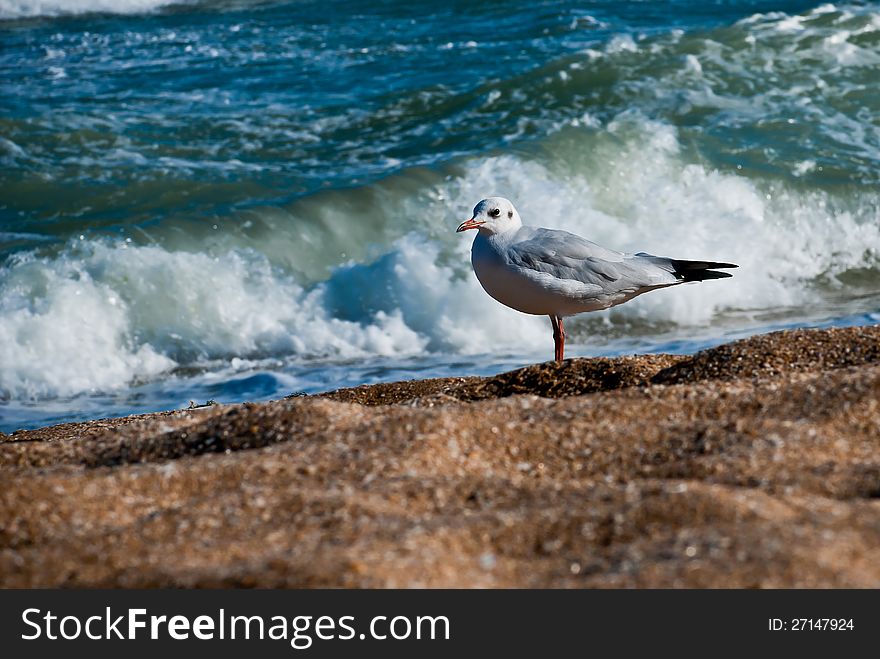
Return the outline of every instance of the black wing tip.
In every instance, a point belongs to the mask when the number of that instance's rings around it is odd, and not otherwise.
[[[737,264],[721,262],[671,259],[671,262],[676,271],[708,270],[711,269],[724,269],[739,268]]]
[[[727,278],[732,277],[731,273],[715,271],[718,269],[731,269],[740,267],[736,264],[719,262],[677,260],[671,260],[674,270],[674,275],[678,277],[685,282]]]
[[[733,276],[731,273],[708,270],[701,270],[699,271],[689,271],[677,274],[682,277],[682,281],[686,282],[695,281],[701,281],[715,279],[729,278]]]

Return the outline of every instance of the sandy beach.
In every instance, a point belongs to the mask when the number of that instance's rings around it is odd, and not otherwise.
[[[22,587],[880,587],[880,326],[776,332],[724,345],[690,357],[657,355],[575,360],[540,364],[490,378],[451,378],[384,384],[255,404],[224,405],[20,431],[0,438],[0,586]]]

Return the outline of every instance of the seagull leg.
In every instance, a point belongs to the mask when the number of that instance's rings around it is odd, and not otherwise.
[[[555,346],[555,355],[554,359],[557,361],[564,361],[564,347],[565,335],[562,318],[554,315],[550,315],[551,322],[553,329],[553,335]]]
[[[563,361],[564,357],[565,333],[563,323],[563,317],[558,317],[557,319],[559,331],[558,332],[559,336],[558,345],[558,352],[557,361]]]

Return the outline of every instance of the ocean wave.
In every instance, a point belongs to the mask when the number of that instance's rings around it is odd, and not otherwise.
[[[353,202],[350,192],[327,192],[316,206],[326,218],[338,218],[309,239],[301,224],[278,222],[259,239],[236,243],[235,235],[194,252],[163,238],[150,245],[99,238],[73,241],[57,253],[33,251],[10,256],[0,276],[0,392],[7,398],[41,398],[115,389],[182,367],[238,359],[353,359],[433,353],[469,354],[502,351],[532,354],[548,341],[547,319],[522,315],[491,300],[480,288],[468,265],[469,239],[453,230],[478,199],[496,193],[513,198],[526,222],[571,230],[610,247],[675,256],[733,261],[741,265],[733,280],[677,287],[643,296],[611,311],[581,316],[570,325],[574,341],[602,341],[623,326],[642,325],[648,337],[662,325],[684,336],[713,324],[748,323],[762,313],[795,306],[802,315],[822,301],[822,287],[841,288],[840,278],[857,269],[880,275],[880,229],[873,220],[879,199],[868,190],[855,202],[779,184],[761,185],[740,175],[722,172],[687,158],[675,127],[627,112],[602,126],[569,128],[543,144],[540,153],[475,157],[457,164],[450,174],[427,181],[419,171],[383,182],[382,193]],[[306,250],[324,259],[327,276],[308,278],[266,255],[302,241]],[[340,265],[338,256],[352,245],[344,228],[356,222],[364,222],[363,237],[383,224],[380,242]]]
[[[800,179],[821,188],[842,182],[876,184],[880,170],[880,129],[872,119],[880,109],[873,87],[880,55],[880,13],[876,4],[824,6],[801,14],[760,14],[727,25],[652,33],[603,34],[574,52],[567,45],[537,66],[505,66],[503,75],[463,81],[427,79],[420,69],[456,64],[460,54],[437,55],[438,44],[418,33],[395,34],[394,41],[362,50],[332,42],[322,27],[291,23],[280,7],[268,17],[201,30],[191,26],[138,25],[129,30],[61,31],[44,43],[19,44],[28,57],[8,74],[18,76],[20,98],[46,98],[63,111],[11,114],[0,121],[0,162],[8,165],[0,175],[1,190],[10,203],[43,212],[22,190],[39,189],[39,199],[58,193],[59,181],[95,184],[74,186],[73,201],[98,213],[108,205],[116,216],[120,203],[145,208],[156,202],[155,185],[170,178],[186,183],[187,204],[201,203],[197,212],[224,214],[227,204],[259,197],[271,201],[330,187],[360,186],[414,166],[437,166],[452,159],[539,141],[571,125],[606,123],[631,107],[672,126],[718,168],[735,158],[747,175]],[[160,77],[156,95],[130,97],[124,77],[135,74]],[[83,88],[104,92],[100,108],[75,102]],[[313,76],[335,82],[327,94],[311,92]],[[357,74],[365,66],[377,76],[365,93]],[[102,70],[107,56],[116,58],[117,71]],[[286,83],[265,86],[264,77]],[[341,104],[339,93],[354,95]],[[482,41],[475,50],[493,48]],[[157,204],[156,220],[166,208]],[[234,70],[235,84],[225,84]]]

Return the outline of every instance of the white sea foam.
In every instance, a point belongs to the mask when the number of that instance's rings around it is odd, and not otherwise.
[[[132,345],[129,319],[125,308],[112,302],[114,293],[107,285],[93,280],[85,273],[63,272],[63,268],[32,261],[21,263],[5,274],[0,303],[0,397],[31,398],[122,387],[137,376],[148,376],[169,368],[174,362],[158,353],[148,344]]]
[[[179,364],[196,363],[210,359],[281,354],[324,355],[351,357],[413,353],[423,348],[425,341],[403,324],[399,313],[376,312],[362,324],[328,317],[321,304],[321,290],[306,292],[289,278],[271,269],[264,257],[246,252],[231,252],[215,259],[204,254],[167,251],[160,247],[85,241],[54,258],[23,258],[5,268],[0,286],[0,393],[3,397],[28,398],[71,395],[82,392],[120,388],[135,379],[150,378]]]
[[[0,19],[10,19],[43,16],[52,16],[101,12],[120,14],[134,14],[152,11],[169,5],[186,3],[188,0],[0,0]]]

